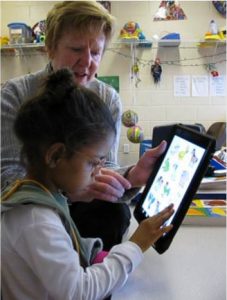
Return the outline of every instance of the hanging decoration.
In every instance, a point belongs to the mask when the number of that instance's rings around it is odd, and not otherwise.
[[[147,43],[145,36],[140,27],[138,23],[133,21],[128,21],[123,27],[120,31],[120,33],[119,37],[120,41],[125,43],[130,46],[131,57],[130,76],[132,84],[136,87],[138,87],[138,85],[141,80],[139,74],[139,61],[137,60],[136,53],[136,47],[144,42]]]
[[[212,76],[213,77],[218,77],[219,75],[219,73],[217,69],[215,64],[213,63],[208,64],[206,66],[208,71]]]
[[[160,59],[158,58],[156,58],[153,65],[151,67],[151,73],[153,77],[154,81],[155,84],[159,83],[161,79],[162,69],[162,68],[160,64]]]
[[[144,135],[143,131],[141,127],[137,125],[130,127],[127,131],[127,137],[130,142],[135,143],[141,143],[144,139]]]
[[[212,1],[213,4],[216,9],[222,16],[226,18],[226,1]]]
[[[122,114],[122,118],[121,119],[124,126],[128,128],[127,133],[127,137],[130,142],[135,143],[141,143],[144,139],[144,135],[143,131],[141,127],[137,125],[138,119],[138,114],[135,112],[131,110],[127,110]]]
[[[217,53],[206,55],[199,56],[195,57],[183,57],[180,59],[172,60],[168,60],[162,61],[162,65],[172,66],[179,67],[196,67],[205,66],[209,63],[221,64],[226,62],[227,61],[226,56],[226,51],[225,49],[222,51]],[[154,60],[141,59],[137,58],[140,68],[142,67],[143,68],[147,67],[151,68],[151,64],[152,66],[154,64]],[[131,54],[126,54],[122,52],[117,49],[111,48],[112,49],[107,49],[107,51],[110,51],[127,59],[131,60],[132,58]],[[187,49],[191,49],[193,48],[197,50],[200,46],[199,44],[193,47],[182,47],[182,50]],[[208,62],[201,62],[202,60],[206,60]]]
[[[186,19],[186,16],[178,1],[161,1],[159,8],[154,17],[154,21],[169,20],[182,20]]]
[[[137,59],[136,52],[136,45],[132,43],[131,46],[131,68],[130,72],[131,84],[132,85],[137,88],[139,83],[141,82],[141,81],[139,73],[139,60]],[[135,94],[135,90],[133,89],[134,90],[134,94]]]
[[[125,111],[122,115],[122,122],[125,127],[130,127],[135,126],[138,121],[138,114],[135,112],[131,110],[129,110]]]
[[[139,68],[138,61],[137,61],[132,65],[131,74],[131,79],[135,79],[135,85],[137,88],[140,81],[141,81],[139,73]]]

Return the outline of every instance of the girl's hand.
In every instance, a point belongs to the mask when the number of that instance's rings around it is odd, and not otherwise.
[[[168,232],[172,229],[172,225],[167,226],[163,226],[163,225],[172,215],[174,213],[173,204],[171,204],[159,213],[156,215],[147,219],[143,220],[140,224],[137,229],[129,240],[135,243],[141,248],[142,252],[144,252],[154,244],[164,233]]]
[[[81,192],[74,195],[73,194],[67,195],[72,202],[78,201],[89,202],[93,200],[93,199],[97,199],[107,201],[114,202],[121,198],[126,190],[131,188],[130,182],[118,173],[112,170],[104,168],[101,168],[99,173],[95,177],[95,181],[85,190]]]

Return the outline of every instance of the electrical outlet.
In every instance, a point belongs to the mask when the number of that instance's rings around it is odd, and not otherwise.
[[[124,144],[123,149],[124,153],[127,154],[129,153],[129,144]]]

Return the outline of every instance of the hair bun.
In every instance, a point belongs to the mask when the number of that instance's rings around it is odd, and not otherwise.
[[[46,81],[46,87],[47,89],[56,90],[56,89],[58,90],[62,89],[67,90],[72,88],[75,87],[74,76],[73,72],[68,68],[64,68],[54,72],[49,75]]]

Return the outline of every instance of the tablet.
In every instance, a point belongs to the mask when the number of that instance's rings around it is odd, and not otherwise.
[[[175,212],[164,225],[173,224],[173,229],[169,232],[164,234],[161,238],[157,240],[153,246],[158,253],[164,253],[169,247],[175,235],[185,216],[193,198],[208,167],[211,158],[215,150],[215,139],[209,136],[181,125],[176,125],[172,127],[171,137],[167,139],[169,141],[165,152],[158,160],[155,165],[151,175],[141,196],[134,210],[134,215],[137,221],[139,222],[158,213],[173,202]]]
[[[170,141],[167,139],[171,138],[171,134],[174,127],[174,126],[179,125],[183,125],[181,126],[187,127],[193,130],[197,131],[201,133],[205,133],[206,132],[203,126],[203,125],[196,123],[198,124],[188,124],[174,123],[172,124],[168,124],[156,126],[153,128],[152,141],[152,146],[153,148],[159,145],[164,138],[168,143]]]

